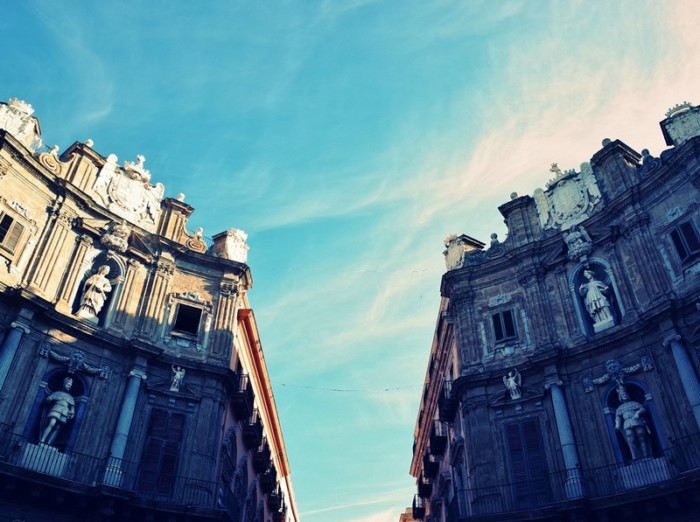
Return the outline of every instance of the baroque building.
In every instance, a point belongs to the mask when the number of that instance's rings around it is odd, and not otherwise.
[[[488,245],[463,234],[446,239],[446,269],[441,285],[441,302],[416,426],[411,473],[418,480],[412,516],[433,522],[475,520],[527,520],[560,521],[634,520],[663,521],[696,520],[700,509],[700,206],[700,108],[686,103],[670,109],[660,127],[669,148],[653,158],[646,149],[640,154],[619,140],[604,140],[602,148],[577,170],[562,171],[554,164],[550,181],[531,196],[514,195],[499,208],[509,231],[502,243],[494,233]]]
[[[119,164],[115,155],[98,154],[90,140],[75,143],[62,152],[42,147],[40,126],[29,103],[14,99],[0,105],[0,376],[0,521],[167,521],[294,522],[298,521],[286,452],[255,319],[246,295],[252,284],[245,233],[235,228],[205,239],[201,229],[189,233],[187,222],[194,209],[180,197],[165,197],[163,184],[153,184],[143,156]]]

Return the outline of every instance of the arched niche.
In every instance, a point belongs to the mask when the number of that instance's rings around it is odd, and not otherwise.
[[[616,459],[619,464],[628,465],[633,461],[648,458],[657,458],[663,455],[663,431],[654,402],[642,383],[637,381],[627,381],[622,384],[615,383],[608,387],[603,396],[607,427]],[[643,426],[625,426],[625,417],[640,410],[639,419],[643,422]],[[646,439],[647,451],[643,450],[637,441],[636,445],[637,449],[633,450],[631,446],[641,435]],[[625,389],[627,400],[620,396],[620,385]],[[620,408],[623,403],[628,403],[627,407]]]
[[[112,254],[100,252],[90,261],[82,277],[72,304],[72,312],[83,320],[106,328],[111,324],[122,289],[122,285],[126,272],[126,267],[122,259]],[[90,313],[86,313],[80,309],[86,293],[88,282],[91,278],[103,272],[103,267],[108,267],[108,272],[103,276],[109,281],[109,289],[105,294],[104,302],[95,316]]]
[[[582,333],[588,337],[619,324],[624,314],[616,281],[612,270],[605,261],[598,259],[589,259],[588,262],[579,264],[572,272],[569,281],[570,289]]]
[[[68,373],[65,368],[55,368],[46,373],[35,395],[24,431],[24,437],[34,443],[39,443],[47,422],[47,415],[51,405],[47,402],[47,398],[53,393],[59,391],[65,391],[63,387],[64,381],[68,377],[72,379],[72,387],[68,393],[73,397],[74,405],[74,417],[61,426],[51,445],[62,452],[70,452],[74,447],[84,419],[90,392],[89,383],[78,373]]]

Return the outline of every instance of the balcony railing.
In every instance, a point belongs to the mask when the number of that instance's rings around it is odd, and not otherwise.
[[[448,436],[448,429],[446,423],[439,420],[434,420],[433,423],[430,434],[430,450],[433,455],[442,455],[444,452],[447,444]]]
[[[235,414],[238,419],[246,419],[253,413],[254,393],[248,375],[244,373],[240,373],[236,375],[235,386],[231,398],[232,406]]]
[[[243,425],[242,435],[245,446],[249,449],[258,448],[262,442],[263,434],[263,426],[257,409],[256,408],[246,424]]]
[[[446,380],[443,384],[441,392],[439,396],[438,403],[439,418],[443,421],[452,422],[456,413],[459,403],[453,395],[452,386],[453,382]]]
[[[14,476],[30,477],[13,470],[23,469],[36,472],[37,482],[44,476],[51,476],[67,483],[75,483],[91,486],[105,485],[129,491],[133,497],[145,500],[157,500],[184,506],[195,506],[201,508],[215,509],[217,483],[190,477],[160,474],[155,482],[139,482],[140,472],[139,463],[113,458],[100,458],[76,452],[63,453],[52,446],[38,443],[11,432],[10,427],[6,425],[0,425],[0,472],[8,472]]]
[[[635,490],[656,485],[664,485],[690,471],[700,470],[700,433],[696,435],[675,441],[672,447],[650,458],[635,460],[624,465],[618,464],[597,468],[574,470],[550,473],[537,480],[505,484],[495,486],[462,490],[457,490],[447,506],[448,515],[447,520],[454,521],[490,515],[528,511],[544,508],[557,503],[560,510],[563,502],[580,498],[594,499],[619,495]],[[418,486],[420,492],[420,480]]]

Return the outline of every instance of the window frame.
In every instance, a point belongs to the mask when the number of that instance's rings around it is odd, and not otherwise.
[[[7,219],[11,220],[5,233],[0,242],[0,255],[14,264],[20,259],[28,242],[27,237],[32,228],[32,222],[24,218],[18,213],[13,211],[5,206],[0,207],[0,225]],[[13,233],[15,239],[12,247],[8,247],[8,241],[13,238]],[[20,228],[19,234],[15,233],[18,227]]]
[[[491,324],[491,329],[494,339],[495,345],[499,345],[508,343],[519,340],[519,333],[515,311],[512,307],[490,312]],[[506,321],[506,317],[509,317],[509,321]],[[512,332],[507,331],[512,329]]]
[[[680,262],[684,265],[700,257],[700,235],[692,218],[687,218],[674,224],[668,233],[669,237]],[[689,240],[695,243],[695,247],[689,244]],[[682,248],[685,252],[680,252]]]
[[[168,343],[172,340],[180,345],[184,347],[193,348],[198,351],[202,351],[207,343],[209,334],[210,326],[213,319],[213,308],[211,303],[204,300],[197,292],[189,291],[179,293],[173,293],[168,297],[166,311],[162,325],[162,336],[163,342]],[[197,332],[193,332],[176,328],[180,310],[183,305],[191,309],[195,309],[200,311],[199,321],[197,325]]]

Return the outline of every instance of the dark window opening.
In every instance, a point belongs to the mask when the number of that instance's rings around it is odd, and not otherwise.
[[[512,310],[504,310],[506,311],[499,312],[492,315],[493,328],[494,332],[495,340],[497,343],[518,338],[514,315]]]
[[[547,471],[546,459],[538,422],[534,418],[515,424],[510,424],[505,427],[507,445],[509,454],[510,468],[517,509],[530,508],[544,505],[549,501],[550,493]]]
[[[682,262],[686,261],[696,254],[700,253],[700,239],[696,230],[692,222],[688,221],[679,224],[671,231],[670,235],[677,252]]]
[[[201,319],[202,309],[182,304],[178,306],[177,314],[173,330],[184,333],[194,335],[198,335],[200,321]]]

